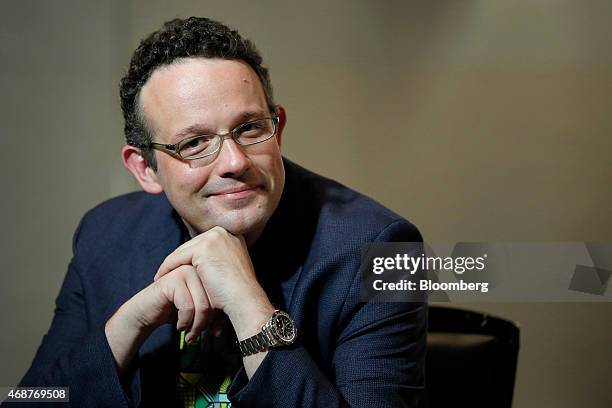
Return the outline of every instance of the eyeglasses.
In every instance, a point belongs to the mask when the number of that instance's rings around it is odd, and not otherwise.
[[[215,154],[220,150],[225,138],[230,137],[238,144],[242,146],[247,146],[261,143],[270,139],[276,134],[277,126],[280,119],[276,116],[258,119],[241,124],[229,132],[222,134],[210,134],[198,135],[186,138],[174,144],[165,144],[150,142],[143,147],[155,148],[173,153],[185,160],[192,160],[199,159],[211,156]]]

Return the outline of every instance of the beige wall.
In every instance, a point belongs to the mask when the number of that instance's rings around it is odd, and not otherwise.
[[[4,2],[0,5],[2,148],[2,257],[5,267],[0,284],[2,316],[0,385],[15,383],[27,367],[52,315],[52,305],[70,256],[70,237],[82,213],[103,199],[136,188],[119,163],[121,125],[116,84],[140,38],[171,17],[196,14],[209,16],[230,24],[255,41],[271,69],[277,101],[286,107],[290,116],[283,147],[287,157],[371,195],[418,224],[427,240],[574,240],[612,240],[611,198],[612,106],[612,4],[606,1],[466,1],[222,2],[135,1],[82,4],[78,2]],[[523,340],[516,388],[515,407],[608,407],[612,398],[606,387],[612,374],[612,304],[531,304],[487,304],[474,306],[521,322]]]
[[[84,211],[110,195],[116,161],[121,140],[116,91],[118,51],[117,43],[123,42],[126,34],[121,35],[120,20],[114,18],[111,3],[84,2],[4,1],[0,3],[0,174],[2,189],[0,202],[1,232],[0,258],[3,264],[0,279],[0,386],[14,385],[25,372],[43,335],[49,326],[54,303],[70,257],[72,233]]]

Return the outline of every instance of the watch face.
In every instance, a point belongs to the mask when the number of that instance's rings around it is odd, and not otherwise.
[[[296,334],[296,329],[294,324],[291,318],[286,313],[282,312],[278,312],[274,318],[273,327],[275,332],[278,336],[279,340],[286,344],[290,344],[295,340]]]

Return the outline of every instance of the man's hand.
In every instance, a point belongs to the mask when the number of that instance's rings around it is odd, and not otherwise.
[[[154,278],[154,282],[135,295],[120,307],[107,323],[104,329],[121,377],[138,349],[154,329],[166,323],[175,323],[178,330],[189,329],[186,338],[187,343],[193,341],[204,328],[210,327],[214,333],[219,331],[223,325],[223,312],[229,317],[239,340],[246,338],[259,332],[262,326],[275,310],[257,280],[248,252],[244,238],[232,235],[221,227],[216,227],[184,243],[165,259]],[[264,358],[265,352],[243,359],[249,379]]]
[[[157,280],[137,294],[129,302],[133,316],[139,327],[145,330],[153,329],[163,324],[176,322],[177,330],[191,329],[192,333],[198,333],[211,324],[215,319],[219,322],[218,315],[211,307],[205,290],[195,269],[192,265],[181,265],[170,273]]]
[[[269,301],[267,295],[258,282],[248,251],[244,238],[240,236],[234,236],[221,227],[215,227],[210,230],[195,237],[179,247],[164,260],[154,278],[156,282],[182,268],[186,265],[194,268],[199,277],[207,296],[206,308],[221,310],[230,318],[239,339],[243,339],[259,332],[264,322],[274,313],[274,308]],[[191,329],[186,339],[190,340],[196,336],[198,331]]]
[[[177,330],[182,330],[190,328],[190,333],[198,333],[206,327],[210,325],[213,333],[218,332],[222,326],[223,320],[220,312],[215,311],[211,308],[205,291],[194,267],[190,265],[183,265],[143,289],[122,305],[106,324],[105,329],[107,338],[118,368],[121,377],[129,363],[142,344],[154,329],[166,323],[176,323]]]

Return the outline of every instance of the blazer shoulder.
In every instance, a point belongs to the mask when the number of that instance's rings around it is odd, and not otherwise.
[[[346,239],[357,239],[362,242],[370,242],[378,240],[385,240],[419,242],[423,239],[418,228],[404,217],[387,208],[377,201],[338,182],[305,169],[287,160],[285,166],[290,178],[290,182],[298,186],[304,200],[310,201],[312,207],[316,209],[319,227],[324,229],[333,236],[341,235]]]
[[[103,227],[115,223],[124,223],[137,220],[140,223],[148,218],[152,218],[162,213],[167,213],[172,209],[164,194],[155,195],[142,192],[133,192],[111,198],[99,204],[85,213],[82,220],[82,224],[89,226]]]
[[[114,245],[128,245],[130,241],[140,240],[145,243],[153,237],[163,233],[164,229],[176,225],[174,211],[164,194],[154,195],[143,192],[133,192],[106,200],[90,210],[83,216],[74,236],[73,245],[74,251],[95,245],[98,250]]]

